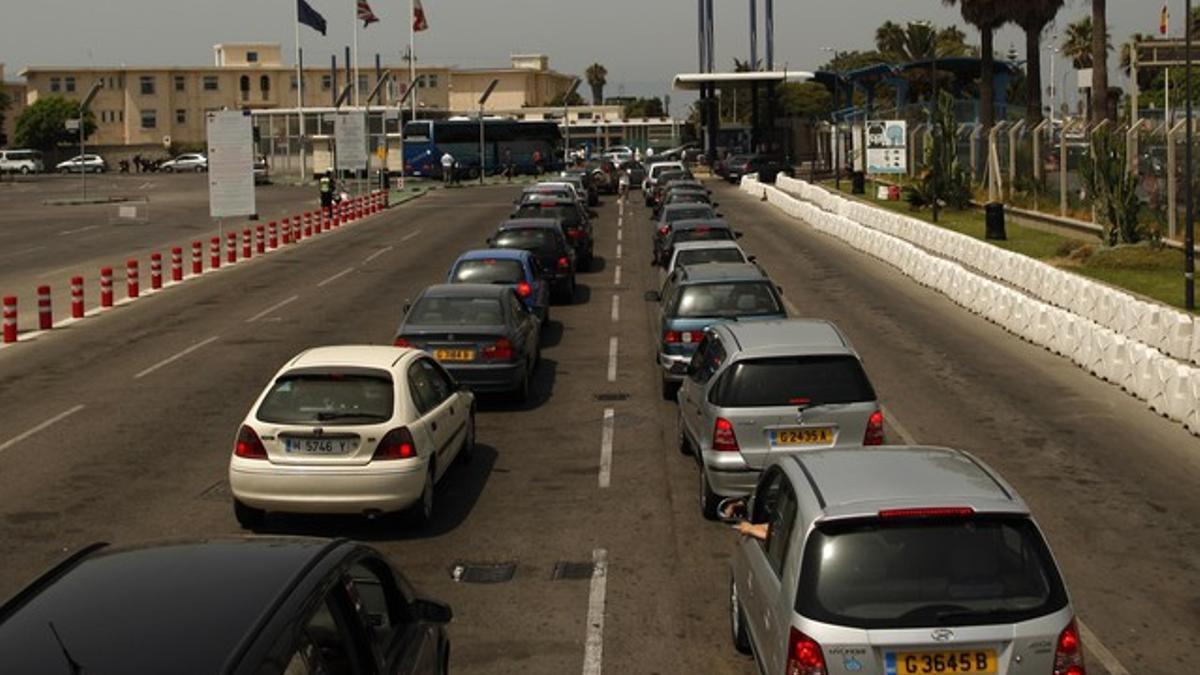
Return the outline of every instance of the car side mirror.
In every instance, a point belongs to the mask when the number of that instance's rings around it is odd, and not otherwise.
[[[732,497],[719,501],[717,508],[717,512],[720,519],[723,523],[734,524],[748,519],[748,506],[746,497]]]
[[[736,239],[741,239],[743,236],[743,232],[739,231],[734,231],[734,235]]]
[[[782,287],[780,286],[776,286],[776,289],[778,293],[782,296],[784,293],[784,291]]]
[[[425,599],[415,599],[412,605],[414,615],[421,620],[432,623],[445,624],[450,622],[453,617],[453,613],[450,607],[443,603],[437,601]]]
[[[412,307],[411,301],[406,300],[403,306],[403,312],[406,316],[409,313]]]
[[[644,293],[644,297],[645,301],[650,302],[661,302],[661,294],[659,291],[651,290]]]
[[[747,261],[751,263],[756,263],[757,261],[757,256],[752,255],[747,257]]]

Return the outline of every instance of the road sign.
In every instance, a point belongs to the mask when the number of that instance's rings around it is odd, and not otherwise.
[[[876,120],[867,122],[866,133],[868,174],[905,174],[907,170],[907,126],[905,120]]]
[[[337,114],[335,118],[335,141],[337,157],[337,167],[339,171],[348,171],[357,172],[367,170],[368,158],[366,143],[366,120],[364,112],[347,112]]]
[[[80,125],[80,119],[66,119],[65,122],[65,129],[68,131],[75,132],[79,131]]]
[[[257,212],[255,198],[253,167],[254,160],[252,123],[249,111],[213,111],[206,114],[210,217],[217,218],[252,215]]]

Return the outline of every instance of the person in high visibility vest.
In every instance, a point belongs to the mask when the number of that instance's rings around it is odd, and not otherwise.
[[[319,180],[320,203],[323,210],[330,214],[334,199],[334,183],[331,171],[327,171]]]

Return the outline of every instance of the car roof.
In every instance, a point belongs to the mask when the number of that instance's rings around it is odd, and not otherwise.
[[[721,324],[713,329],[727,332],[737,346],[739,357],[750,357],[781,356],[801,354],[854,354],[848,342],[834,324],[822,319],[785,319],[756,322]]]
[[[222,672],[266,623],[268,610],[288,596],[307,577],[316,563],[332,556],[349,542],[294,538],[264,537],[258,538],[183,541],[121,547],[98,545],[84,549],[45,575],[6,605],[0,628],[0,670],[7,672],[70,672],[66,655],[83,666],[80,672]]]
[[[767,278],[762,269],[751,263],[703,263],[703,264],[681,267],[677,272],[681,278],[681,283],[697,283],[731,281],[765,281]]]
[[[500,230],[523,229],[547,229],[558,230],[558,220],[550,218],[515,218],[503,221],[499,227]]]
[[[533,256],[529,251],[522,249],[500,248],[493,249],[477,249],[468,251],[459,256],[458,262],[470,260],[500,259],[515,260],[522,260]]]
[[[546,205],[557,206],[575,206],[576,202],[571,198],[559,196],[551,194],[542,194],[539,199],[526,198],[520,206],[523,208],[533,205],[540,206]],[[528,193],[532,195],[539,193]]]
[[[421,293],[421,297],[432,297],[445,298],[454,297],[477,298],[487,298],[491,297],[498,298],[511,293],[511,289],[507,285],[463,283],[454,284],[437,284],[428,287]]]
[[[789,455],[785,460],[799,469],[823,512],[822,519],[830,519],[877,516],[883,509],[956,507],[972,507],[976,512],[1029,514],[1029,509],[1011,487],[992,470],[970,454],[956,449],[924,446],[881,446],[819,450]]]
[[[677,231],[702,228],[719,229],[732,229],[730,224],[726,220],[719,218],[689,219],[677,220],[671,223],[672,233]]]
[[[687,203],[669,204],[662,206],[662,212],[668,212],[697,209],[703,209],[707,208],[710,212],[713,208],[710,203],[704,202],[699,203],[693,202]]]
[[[374,367],[389,369],[408,353],[411,349],[382,345],[335,345],[317,347],[306,350],[294,358],[287,365],[288,369],[345,366]]]
[[[701,241],[695,241],[681,242],[674,245],[675,252],[694,250],[698,250],[721,249],[725,248],[732,249],[741,249],[740,245],[736,242],[731,240],[705,240]],[[683,221],[687,223],[693,221]]]

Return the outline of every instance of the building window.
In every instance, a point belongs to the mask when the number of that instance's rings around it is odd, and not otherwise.
[[[65,87],[65,92],[72,93],[76,91],[76,78],[73,76],[67,76],[64,81]]]
[[[260,78],[260,89],[262,100],[266,102],[269,98],[270,88],[270,78],[263,74]]]
[[[359,75],[357,84],[359,92],[364,93],[369,93],[368,79],[367,76],[363,76]]]
[[[429,88],[438,88],[438,76],[435,74],[431,74],[426,76],[426,86]]]
[[[143,95],[151,95],[155,94],[155,78],[152,76],[140,76],[140,93]]]
[[[295,92],[298,88],[298,79],[294,74],[290,79],[290,89]]]
[[[254,51],[248,51],[246,54],[246,59],[248,63],[256,63],[259,61],[259,57],[258,52]]]
[[[150,109],[141,111],[141,129],[155,129],[157,126],[157,119],[156,110]]]
[[[177,109],[175,112],[175,120],[176,124],[183,125],[187,124],[187,111],[184,109]]]
[[[184,76],[180,75],[173,76],[173,81],[174,91],[179,92],[184,92],[186,89],[186,80]]]
[[[124,114],[123,110],[119,110],[121,111],[118,111],[118,120],[120,123],[124,123]]]
[[[206,91],[219,91],[219,78],[216,76],[203,76],[203,89]]]
[[[239,87],[241,94],[241,99],[246,102],[249,99],[250,85],[250,79],[247,75],[242,75],[239,80]]]
[[[62,87],[61,82],[61,78],[57,77],[50,77],[50,92],[60,92]]]
[[[332,79],[331,75],[326,74],[321,76],[321,86],[322,90],[329,91],[332,87]]]

